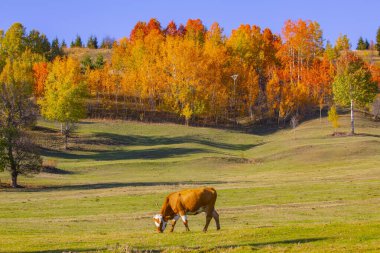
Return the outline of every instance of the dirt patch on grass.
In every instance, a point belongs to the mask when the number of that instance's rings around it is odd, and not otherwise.
[[[248,164],[254,164],[263,162],[259,159],[252,159],[241,157],[205,157],[201,159],[204,160],[206,160],[210,162],[218,162],[229,163]]]
[[[338,137],[345,137],[354,136],[350,133],[346,132],[336,132],[332,134],[329,136]]]
[[[0,189],[12,189],[11,185],[7,183],[1,182],[0,183]]]

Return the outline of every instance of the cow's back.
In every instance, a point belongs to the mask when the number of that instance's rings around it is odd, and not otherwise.
[[[183,211],[190,212],[195,212],[203,207],[207,207],[213,209],[214,207],[217,196],[216,189],[209,187],[205,187],[207,188],[203,188],[184,190],[171,194],[168,196],[170,199],[170,204],[177,213],[182,209],[186,209]]]

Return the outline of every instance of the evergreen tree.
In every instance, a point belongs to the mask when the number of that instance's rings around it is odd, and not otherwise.
[[[380,56],[380,26],[377,31],[376,40],[376,48]]]
[[[362,37],[360,37],[358,41],[357,48],[355,49],[360,50],[364,50],[366,49],[366,45]]]
[[[40,34],[40,32],[36,30],[31,30],[29,34],[26,38],[26,47],[27,47],[34,53],[41,54],[45,56],[47,56],[50,50],[50,43],[47,38],[44,34]]]
[[[83,46],[83,44],[80,36],[78,35],[76,35],[76,37],[75,42],[74,40],[71,44],[72,49],[74,47],[77,47],[82,48]]]
[[[54,60],[57,56],[63,56],[64,54],[62,47],[59,46],[59,42],[58,38],[55,38],[52,42],[50,52],[48,57],[50,61]]]
[[[365,49],[368,50],[370,46],[370,44],[368,40],[366,38],[365,43]]]
[[[88,55],[86,55],[81,62],[81,66],[82,72],[83,74],[88,68],[90,69],[94,69],[94,65],[90,56]]]
[[[98,44],[97,37],[95,36],[90,36],[87,43],[87,48],[96,49],[98,48]]]
[[[102,48],[104,48],[111,49],[115,40],[114,39],[107,36],[108,37],[106,37],[102,40],[101,47]]]
[[[62,49],[67,48],[67,45],[64,39],[61,44],[61,47]]]
[[[96,60],[94,64],[94,66],[96,69],[100,69],[103,68],[103,67],[105,63],[103,55],[99,54],[98,53]]]

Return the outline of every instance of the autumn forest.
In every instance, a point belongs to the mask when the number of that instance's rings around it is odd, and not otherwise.
[[[346,35],[341,35],[334,45],[324,39],[322,29],[317,22],[305,20],[286,21],[280,34],[275,34],[268,28],[263,29],[254,25],[241,25],[228,36],[224,35],[222,27],[216,22],[207,29],[200,19],[189,19],[185,25],[177,25],[172,21],[164,29],[157,19],[152,19],[148,22],[138,22],[128,37],[115,41],[104,41],[102,46],[111,48],[111,55],[108,60],[99,55],[95,61],[88,57],[82,61],[66,56],[63,50],[67,47],[65,42],[61,43],[56,38],[50,45],[45,35],[35,30],[27,34],[22,24],[16,23],[5,32],[0,31],[0,66],[2,82],[14,82],[31,85],[28,89],[32,90],[35,98],[41,109],[41,114],[49,119],[65,122],[65,117],[57,114],[58,107],[73,107],[70,117],[79,118],[83,117],[133,119],[145,121],[170,121],[183,123],[222,126],[235,126],[245,120],[255,123],[283,124],[295,116],[301,119],[309,115],[317,115],[335,104],[333,84],[341,70],[342,74],[349,64],[354,65],[369,74],[372,83],[378,83],[380,76],[379,68],[374,64],[365,62],[350,50],[351,45]],[[375,84],[367,91],[372,94],[367,101],[358,101],[358,105],[363,109],[367,108],[377,92]],[[96,38],[91,37],[87,46],[98,47]],[[71,43],[71,47],[82,47],[80,40],[79,44]],[[52,101],[60,101],[54,107]]]

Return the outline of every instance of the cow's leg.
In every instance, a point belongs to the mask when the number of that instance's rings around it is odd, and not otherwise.
[[[212,215],[215,220],[217,229],[218,230],[220,229],[219,214],[215,211],[217,210],[213,210]]]
[[[203,232],[206,232],[208,228],[210,222],[212,218],[213,217],[212,212],[206,212],[206,222],[205,226],[203,230]]]
[[[176,223],[180,216],[178,215],[176,215],[173,219],[171,223],[171,227],[172,225],[170,232],[173,232],[174,230],[174,226],[175,228]]]
[[[187,215],[184,213],[180,213],[181,218],[186,228],[186,231],[190,231],[188,226],[188,222]]]

